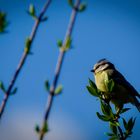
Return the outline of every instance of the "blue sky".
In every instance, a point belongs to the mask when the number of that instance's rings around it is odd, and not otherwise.
[[[140,1],[136,0],[87,0],[88,8],[84,13],[79,13],[76,22],[72,36],[72,44],[73,48],[66,55],[60,76],[59,83],[64,85],[64,89],[62,95],[55,98],[49,121],[50,132],[48,134],[48,140],[53,140],[57,138],[57,140],[88,140],[99,139],[108,140],[104,133],[109,131],[108,124],[101,121],[96,117],[96,112],[100,110],[99,102],[87,92],[86,87],[89,78],[93,79],[93,75],[90,71],[95,63],[102,58],[108,58],[116,67],[137,90],[140,91],[139,83],[140,59],[140,10]],[[47,22],[43,23],[39,28],[38,32],[33,44],[32,49],[33,55],[29,56],[26,63],[23,68],[17,81],[14,87],[18,87],[18,91],[15,96],[11,97],[7,105],[5,113],[1,122],[0,130],[0,134],[3,140],[18,140],[33,139],[38,140],[37,136],[33,130],[35,124],[39,124],[42,122],[47,96],[44,86],[44,81],[47,79],[52,82],[56,63],[59,52],[56,44],[57,40],[64,38],[68,23],[71,9],[65,0],[58,1],[54,0],[50,6],[46,14],[49,18]],[[7,86],[16,68],[23,51],[25,39],[30,33],[34,22],[26,12],[30,3],[34,3],[37,8],[38,13],[45,1],[33,0],[22,1],[14,0],[0,0],[0,9],[7,12],[7,17],[10,22],[8,29],[9,33],[4,35],[0,35],[0,78],[5,84]],[[130,112],[126,113],[125,117],[128,118],[131,116],[137,117],[134,133],[131,139],[136,140],[139,135],[140,124],[139,114],[135,107],[131,106],[132,108]],[[0,102],[2,99],[2,94],[0,91]]]

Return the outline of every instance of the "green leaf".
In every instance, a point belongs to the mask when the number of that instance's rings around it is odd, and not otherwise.
[[[58,40],[57,43],[58,47],[61,48],[63,44],[62,41],[63,40]]]
[[[132,108],[125,108],[121,110],[120,114],[124,113],[131,109]]]
[[[135,117],[133,121],[133,117],[131,117],[127,124],[127,129],[130,133],[131,132],[135,123],[136,118]]]
[[[132,133],[133,132],[126,131],[125,133],[124,131],[124,135],[126,139],[130,137],[131,137]]]
[[[113,121],[111,119],[110,124],[116,126],[120,126],[119,122]]]
[[[112,92],[115,84],[113,80],[112,79],[107,81],[106,80],[106,84],[108,91],[108,92]]]
[[[114,116],[110,113],[112,113],[111,106],[110,108],[109,104],[107,104],[101,100],[101,109],[103,113],[104,114],[111,117],[112,116]]]
[[[30,48],[31,44],[31,39],[28,37],[26,40],[25,47],[24,51],[28,54],[30,53],[30,50],[31,46]]]
[[[36,125],[35,127],[35,131],[38,133],[40,133],[40,129],[39,125]]]
[[[18,89],[17,87],[15,88],[14,89],[10,94],[11,95],[15,95]]]
[[[48,20],[48,19],[47,15],[45,18],[44,16],[41,20],[41,22],[44,22]]]
[[[0,88],[5,94],[6,92],[6,90],[4,85],[2,81],[0,81]]]
[[[100,93],[97,88],[95,84],[92,80],[89,79],[89,82],[90,86],[87,86],[87,90],[88,90],[90,94],[96,97],[100,97]]]
[[[36,17],[36,12],[35,8],[33,4],[30,4],[29,9],[29,13],[31,16]]]
[[[111,124],[113,123],[108,123],[110,124],[110,128],[113,133],[117,135],[118,134],[117,127],[113,125]]]
[[[45,82],[45,86],[47,91],[49,92],[50,90],[50,84],[48,80],[46,81]]]
[[[60,93],[62,92],[63,88],[63,87],[64,86],[60,85],[55,89],[55,93],[54,91],[55,95],[61,94]]]
[[[49,129],[48,130],[48,126],[47,122],[46,122],[43,127],[43,130],[42,128],[43,133],[47,133]]]
[[[89,86],[87,86],[87,89],[92,96],[99,97],[99,96],[95,89]]]
[[[132,135],[132,131],[128,131],[128,129],[125,133],[126,136],[129,137]]]
[[[98,112],[96,112],[96,114],[100,120],[104,121],[108,121],[106,122],[110,121],[110,118],[108,116],[102,115]]]
[[[66,51],[70,49],[72,40],[71,39],[69,35],[66,39],[65,43],[63,47],[61,47],[61,50]]]
[[[8,21],[7,23],[6,16],[7,16],[5,12],[0,11],[0,33],[4,33],[7,26],[8,26]]]
[[[122,117],[123,121],[123,124],[125,129],[127,130],[128,128],[126,120],[123,118]]]
[[[68,4],[73,8],[74,7],[74,3],[73,0],[68,0]]]
[[[78,9],[79,12],[81,12],[85,11],[86,7],[86,3],[81,3]]]
[[[97,92],[97,88],[95,83],[90,79],[89,78],[89,83],[91,87],[93,87]]]
[[[127,135],[129,135],[133,132],[131,132],[134,126],[136,118],[132,119],[134,118],[132,116],[127,123],[126,121],[123,117],[123,122],[126,132]]]

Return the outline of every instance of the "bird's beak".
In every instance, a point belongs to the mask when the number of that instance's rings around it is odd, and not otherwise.
[[[92,72],[94,72],[93,68],[91,71]]]

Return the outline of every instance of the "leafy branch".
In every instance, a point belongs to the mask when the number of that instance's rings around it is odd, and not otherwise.
[[[70,6],[72,7],[72,11],[69,23],[64,40],[63,43],[60,39],[57,43],[59,48],[59,54],[56,66],[53,82],[51,86],[50,85],[50,84],[47,80],[45,83],[46,88],[49,93],[47,100],[47,103],[44,116],[43,122],[41,128],[38,126],[36,127],[36,131],[39,135],[39,140],[43,140],[45,135],[48,131],[48,120],[52,106],[53,102],[55,96],[61,93],[62,89],[62,85],[59,85],[57,88],[58,81],[62,67],[63,62],[65,57],[66,52],[70,49],[72,40],[71,39],[71,35],[74,27],[75,19],[76,21],[77,12],[79,12],[80,11],[79,9],[80,5],[81,7],[80,0],[76,0],[75,3],[71,0],[68,0]],[[85,8],[84,7],[81,11],[84,11]],[[74,6],[71,6],[71,2],[72,4]]]
[[[31,4],[28,11],[29,15],[33,17],[35,21],[35,22],[30,35],[26,40],[24,51],[22,55],[16,70],[12,78],[12,79],[9,84],[8,88],[4,90],[1,88],[4,93],[4,97],[0,107],[0,120],[2,116],[6,106],[8,100],[10,95],[14,92],[18,90],[17,89],[16,87],[12,92],[12,90],[21,70],[22,69],[24,64],[25,64],[27,57],[30,53],[31,47],[34,40],[39,26],[41,22],[45,21],[46,17],[44,17],[44,15],[49,6],[51,2],[51,0],[47,0],[39,15],[40,16],[37,16],[35,11],[36,11],[34,6]],[[3,26],[1,27],[5,27],[6,22],[5,21],[5,16],[7,15],[3,15],[4,20],[2,20],[3,22],[2,21],[3,25],[2,23]],[[2,85],[4,85],[3,82],[2,83],[1,81]],[[3,28],[2,28],[3,30],[2,31],[5,29]]]
[[[88,84],[87,89],[91,95],[97,97],[100,101],[100,105],[102,113],[101,115],[99,112],[96,113],[99,119],[105,122],[108,122],[110,127],[111,132],[105,134],[108,136],[109,136],[109,140],[125,140],[131,136],[132,134],[132,130],[134,126],[136,118],[131,117],[127,122],[124,118],[120,117],[121,115],[131,109],[129,108],[123,108],[118,112],[120,113],[113,111],[113,110],[110,105],[108,101],[101,91],[98,90],[95,84],[92,80],[89,79],[89,86]],[[111,92],[112,91],[114,87],[114,83],[113,80],[109,80],[109,81],[106,85],[109,92]],[[124,131],[121,127],[122,124],[124,129]]]

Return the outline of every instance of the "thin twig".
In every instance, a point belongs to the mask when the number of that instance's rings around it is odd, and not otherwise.
[[[25,62],[27,58],[28,54],[28,52],[26,51],[24,51],[21,58],[17,68],[8,87],[7,92],[6,92],[3,100],[0,107],[0,120],[2,116],[6,106],[7,102],[9,98],[9,96],[14,85],[16,81],[21,70],[22,69]],[[36,35],[36,33],[40,23],[41,23],[41,20],[49,6],[51,2],[51,0],[47,0],[45,4],[44,5],[43,9],[41,10],[40,15],[36,19],[33,27],[29,38],[31,42],[30,43],[30,49],[31,47],[31,46]]]
[[[63,63],[66,51],[62,49],[61,51],[60,49],[60,51],[57,62],[55,73],[52,85],[50,91],[49,95],[48,96],[46,108],[44,117],[43,124],[41,130],[40,137],[39,135],[39,140],[43,140],[45,133],[44,134],[43,129],[45,125],[46,124],[47,124],[48,119],[50,112],[53,102],[54,98],[54,94],[56,87],[60,74],[62,66],[62,62]],[[77,13],[77,10],[80,4],[80,0],[76,0],[75,5],[75,6],[72,11],[69,23],[66,34],[64,40],[62,47],[63,45],[64,47],[67,41],[67,38],[71,37],[71,36],[73,29]]]

